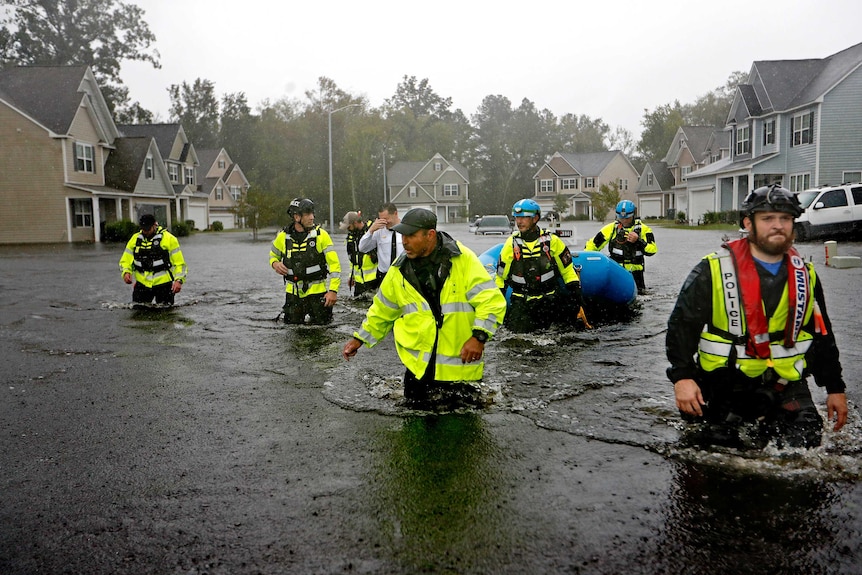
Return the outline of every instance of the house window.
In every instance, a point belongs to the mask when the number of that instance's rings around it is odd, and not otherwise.
[[[721,159],[721,156],[719,152],[718,154],[714,154],[710,156],[710,163],[714,163]]]
[[[775,120],[774,119],[770,120],[764,121],[763,126],[763,146],[772,145],[775,143]]]
[[[810,188],[810,173],[805,173],[803,174],[794,174],[790,176],[790,191],[796,192],[797,191],[801,191]]]
[[[654,185],[654,176],[652,173],[648,173],[650,174],[647,174],[647,185],[650,186]]]
[[[540,192],[554,192],[554,180],[550,179],[544,179],[540,181]]]
[[[628,179],[624,179],[620,178],[618,182],[619,187],[620,188],[618,189],[623,191],[628,190]]]
[[[168,168],[169,178],[172,183],[179,183],[179,168],[177,164],[173,163],[169,163]]]
[[[238,186],[230,186],[230,194],[234,201],[239,201],[239,200],[241,196],[241,188]]]
[[[218,200],[222,200],[223,198],[223,189],[219,185],[215,190],[215,199]]]
[[[225,167],[225,160],[223,159],[219,159],[218,162],[218,168],[220,169],[224,169]]]
[[[750,128],[747,126],[739,126],[736,131],[736,155],[742,155],[750,152]]]
[[[561,180],[561,190],[578,190],[578,178],[566,178]]]
[[[435,162],[434,165],[434,171],[438,171],[437,172],[441,171],[442,167],[442,166],[441,162]]]
[[[692,170],[692,166],[688,165],[689,166],[682,166],[681,169],[681,178],[682,180],[686,180],[688,176],[691,172]]]
[[[585,178],[585,188],[594,188],[595,186],[595,178],[591,177],[587,177],[589,178]]]
[[[858,183],[862,182],[862,171],[844,171],[842,177],[842,182],[851,183]]]
[[[145,178],[149,180],[154,179],[154,169],[153,158],[149,155],[145,160]]]
[[[92,202],[88,199],[72,199],[73,227],[79,228],[82,227],[93,227]]]
[[[443,196],[459,196],[459,184],[443,184]]]
[[[184,167],[184,173],[185,177],[184,182],[187,185],[194,185],[194,167]]]
[[[409,189],[409,197],[417,197],[417,190],[416,186],[410,186]]]
[[[812,143],[812,134],[813,112],[811,113],[799,114],[791,118],[791,134],[792,132],[791,147],[795,146]]]
[[[94,151],[94,147],[89,144],[79,143],[75,142],[75,167],[76,171],[90,173],[95,173]]]

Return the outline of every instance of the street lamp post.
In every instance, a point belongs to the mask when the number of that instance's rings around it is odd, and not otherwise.
[[[334,235],[334,205],[333,182],[332,153],[332,114],[350,107],[358,106],[361,104],[354,103],[332,110],[328,110],[328,144],[329,166],[329,207],[330,233]]]

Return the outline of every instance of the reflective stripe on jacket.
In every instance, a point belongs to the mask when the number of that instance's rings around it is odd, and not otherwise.
[[[506,301],[477,256],[462,244],[448,237],[447,248],[452,250],[450,271],[443,284],[440,299],[443,321],[439,328],[430,304],[415,287],[407,281],[401,270],[401,266],[406,257],[400,257],[385,276],[361,327],[354,335],[369,347],[374,346],[393,329],[397,352],[403,364],[419,379],[423,376],[428,367],[436,340],[435,381],[473,381],[482,379],[484,362],[461,363],[460,352],[465,342],[471,337],[474,329],[482,330],[492,336],[502,323],[506,310]]]
[[[780,302],[772,317],[767,318],[770,337],[770,358],[761,359],[747,355],[745,338],[747,332],[743,308],[739,296],[739,279],[729,254],[712,254],[707,257],[710,267],[712,282],[712,323],[702,332],[698,348],[700,366],[707,372],[726,367],[732,367],[732,362],[748,377],[759,377],[771,366],[779,377],[793,382],[802,379],[806,366],[805,355],[811,344],[813,335],[803,329],[800,333],[795,345],[789,348],[784,348],[784,333],[790,308],[788,302],[788,286],[784,285]],[[809,274],[810,288],[807,294],[808,304],[803,323],[808,324],[814,309],[814,290],[816,275],[812,265],[806,264],[803,269]]]

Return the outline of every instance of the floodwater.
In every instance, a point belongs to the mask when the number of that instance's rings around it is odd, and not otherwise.
[[[434,413],[409,411],[401,405],[400,366],[390,337],[374,349],[362,348],[350,363],[340,358],[341,347],[361,322],[369,301],[353,301],[343,287],[331,327],[288,327],[277,321],[284,295],[281,279],[266,266],[271,231],[254,241],[248,232],[201,233],[181,240],[191,274],[173,310],[132,310],[117,267],[123,245],[0,246],[0,394],[0,573],[432,573],[841,574],[862,572],[862,428],[857,403],[862,356],[854,338],[860,327],[857,292],[862,269],[827,269],[821,242],[797,246],[818,265],[841,353],[851,410],[849,423],[840,433],[824,432],[824,445],[816,449],[712,450],[684,448],[663,352],[666,321],[685,276],[698,260],[721,244],[721,232],[655,229],[660,252],[648,261],[647,288],[630,317],[585,330],[518,335],[501,330],[486,348],[485,407]],[[466,225],[443,227],[479,254],[503,239],[469,235]],[[600,224],[578,222],[572,245],[582,246]],[[862,243],[840,243],[839,255],[862,255]],[[815,399],[822,407],[826,395],[812,384]],[[335,237],[344,262],[343,236]]]

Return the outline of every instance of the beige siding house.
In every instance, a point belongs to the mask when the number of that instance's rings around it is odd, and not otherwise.
[[[197,154],[200,165],[198,171],[198,190],[195,196],[203,196],[207,203],[208,209],[206,216],[209,225],[216,221],[220,221],[225,229],[232,229],[246,225],[237,214],[236,210],[240,202],[247,194],[249,187],[249,182],[239,166],[233,162],[228,152],[224,148],[199,150]]]
[[[148,142],[124,142],[105,102],[92,71],[87,66],[36,66],[11,68],[0,71],[0,183],[3,196],[0,206],[0,243],[23,243],[100,241],[105,224],[120,219],[136,219],[139,213],[169,206],[174,192],[154,177],[153,184],[139,194],[132,182],[139,182],[141,173],[145,171],[145,155],[141,155],[139,164],[132,158],[122,156],[126,151],[146,149],[159,162],[158,150]],[[168,218],[160,223],[171,225]]]
[[[469,212],[469,173],[462,165],[447,160],[438,152],[430,160],[422,162],[398,161],[387,172],[387,189],[389,200],[396,205],[401,216],[412,207],[423,207],[435,212],[440,223],[465,223]]]
[[[618,183],[621,199],[635,200],[635,192],[639,174],[622,151],[605,151],[603,152],[573,154],[558,152],[549,158],[533,177],[535,185],[533,198],[541,207],[543,212],[556,211],[555,200],[559,194],[565,199],[568,213],[560,214],[592,217],[592,195],[598,191],[603,184]]]

